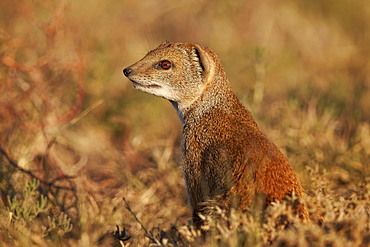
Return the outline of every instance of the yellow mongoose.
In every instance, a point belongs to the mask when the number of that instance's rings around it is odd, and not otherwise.
[[[190,203],[193,211],[193,222],[199,226],[202,222],[198,213],[206,214],[211,204],[227,208],[234,207],[244,210],[253,204],[257,197],[262,196],[267,204],[276,200],[282,201],[285,196],[294,193],[299,196],[304,196],[305,192],[296,174],[284,155],[260,130],[250,113],[241,103],[232,91],[225,73],[217,55],[208,48],[196,44],[184,43],[174,43],[166,41],[139,61],[123,70],[124,75],[131,80],[135,88],[169,100],[174,106],[183,124],[183,138],[182,145],[183,171]],[[308,215],[304,207],[299,206],[297,210],[302,218],[307,219]]]

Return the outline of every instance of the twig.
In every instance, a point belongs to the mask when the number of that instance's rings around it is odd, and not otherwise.
[[[20,167],[15,161],[11,159],[7,152],[2,148],[0,146],[0,152],[8,161],[10,165],[11,165],[18,170],[29,175],[33,178],[34,178],[38,180],[42,183],[48,186],[53,187],[58,189],[62,189],[66,190],[75,191],[75,190],[76,189],[63,186],[54,185],[53,182],[47,182],[41,179],[32,173],[32,172]],[[75,177],[68,176],[64,176],[63,179],[72,179]],[[62,180],[60,179],[59,179],[57,180]]]
[[[135,219],[141,226],[142,228],[148,236],[150,235],[148,231],[143,224],[138,218],[134,212],[132,210],[130,206],[124,196],[123,199],[123,200],[125,204],[126,209],[130,212]]]
[[[123,200],[125,204],[126,209],[131,213],[135,220],[139,223],[141,227],[145,232],[146,237],[148,237],[151,241],[160,245],[163,246],[163,244],[154,237],[153,236],[146,228],[143,224],[138,218],[131,208],[127,201],[126,200],[124,196],[123,199]]]
[[[101,99],[91,105],[80,114],[79,115],[72,119],[67,123],[62,126],[59,130],[59,132],[62,132],[62,130],[66,129],[72,126],[73,125],[88,114],[93,110],[105,102]]]

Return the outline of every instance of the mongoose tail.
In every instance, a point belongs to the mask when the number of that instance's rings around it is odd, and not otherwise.
[[[305,192],[296,174],[284,155],[261,131],[250,113],[241,103],[231,89],[228,79],[216,54],[208,48],[196,44],[163,42],[158,48],[151,51],[138,62],[123,70],[124,75],[131,80],[136,89],[167,99],[173,104],[183,124],[183,136],[182,147],[183,169],[190,204],[193,211],[194,223],[201,224],[199,213],[208,213],[209,209],[216,205],[226,208],[234,207],[244,210],[251,206],[260,195],[264,196],[265,204],[275,201],[282,201],[286,195],[294,193],[300,197],[305,196]],[[308,219],[308,214],[305,208],[299,204],[296,209],[301,218]]]

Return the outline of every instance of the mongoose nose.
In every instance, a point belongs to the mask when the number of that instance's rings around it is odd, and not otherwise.
[[[130,75],[132,71],[130,68],[125,68],[123,71],[123,73],[126,77]]]

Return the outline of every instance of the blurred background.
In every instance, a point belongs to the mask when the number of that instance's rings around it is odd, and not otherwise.
[[[220,58],[234,91],[256,119],[262,129],[286,154],[308,190],[311,186],[306,167],[330,172],[333,189],[346,190],[369,177],[370,143],[370,6],[366,0],[255,1],[196,0],[180,1],[134,1],[128,0],[54,1],[50,0],[24,1],[1,0],[0,5],[0,107],[1,186],[4,208],[9,204],[6,196],[16,196],[24,181],[33,178],[41,179],[42,193],[48,197],[55,215],[65,211],[82,232],[102,231],[98,226],[103,225],[107,228],[123,222],[123,211],[102,213],[101,208],[108,202],[118,208],[123,208],[122,195],[131,203],[133,211],[140,212],[145,224],[171,224],[177,219],[187,220],[190,215],[181,173],[180,160],[181,125],[174,110],[166,100],[134,90],[130,83],[122,74],[122,69],[137,61],[164,41],[191,42],[210,47]],[[87,223],[92,215],[101,216],[94,227]],[[154,223],[148,215],[156,215]],[[81,212],[91,212],[89,217]]]

